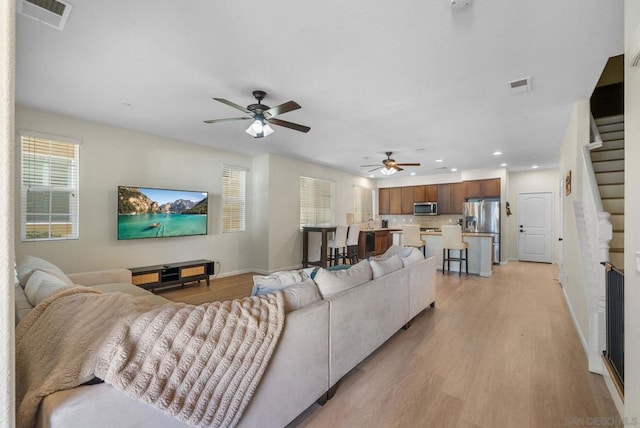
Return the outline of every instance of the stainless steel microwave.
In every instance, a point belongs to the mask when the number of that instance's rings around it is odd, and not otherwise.
[[[437,206],[437,202],[419,202],[414,204],[414,216],[438,215]]]

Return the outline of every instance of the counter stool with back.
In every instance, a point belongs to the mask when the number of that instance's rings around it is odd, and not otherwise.
[[[450,271],[450,261],[459,261],[459,276],[461,273],[463,260],[465,263],[465,272],[468,276],[468,244],[462,240],[462,233],[460,225],[442,225],[441,227],[443,242],[443,261],[442,272],[445,273],[445,261],[447,265],[447,271]],[[459,250],[459,257],[451,257],[450,252],[452,250]]]

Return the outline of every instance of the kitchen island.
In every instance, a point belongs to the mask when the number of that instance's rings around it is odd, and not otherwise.
[[[495,234],[491,233],[469,232],[462,232],[463,241],[468,243],[469,273],[478,275],[484,277],[491,277],[493,269],[493,238]],[[427,256],[435,256],[437,259],[437,265],[438,269],[442,269],[443,256],[442,251],[442,233],[439,231],[421,231],[421,238],[425,241]],[[397,245],[402,245],[402,231],[393,231],[393,243]],[[460,267],[458,262],[451,262],[451,271],[458,272]],[[453,257],[457,257],[458,250],[451,250]]]

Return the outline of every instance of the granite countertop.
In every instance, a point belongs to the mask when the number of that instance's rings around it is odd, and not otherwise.
[[[465,237],[492,237],[498,234],[495,233],[477,232],[462,232],[462,236]],[[426,235],[441,236],[443,232],[439,231],[421,231],[420,235]],[[395,233],[402,234],[402,233],[401,229],[397,231],[392,231],[392,233]]]

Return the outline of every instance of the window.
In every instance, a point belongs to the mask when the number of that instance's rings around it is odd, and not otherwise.
[[[305,177],[300,177],[300,227],[309,226],[327,226],[333,224],[333,182]]]
[[[23,241],[72,239],[78,239],[79,175],[79,142],[33,133],[21,132],[21,188],[21,225]]]
[[[245,202],[246,188],[246,169],[237,167],[227,166],[223,166],[223,179],[222,183],[223,203],[223,232],[240,232],[245,231],[245,224],[246,206]]]
[[[366,223],[368,220],[373,218],[373,203],[372,190],[358,185],[354,185],[354,211],[355,217],[354,219],[355,223]]]

